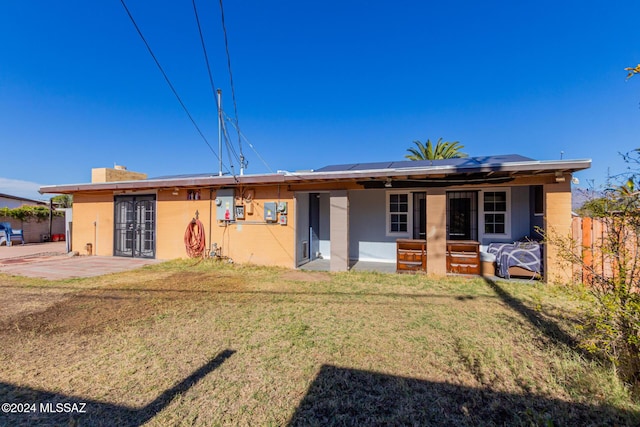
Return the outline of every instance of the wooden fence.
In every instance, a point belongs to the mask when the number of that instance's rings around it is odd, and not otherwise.
[[[625,253],[622,258],[616,256],[609,250],[611,239],[609,226],[602,220],[586,217],[574,217],[572,221],[572,237],[575,244],[576,255],[581,256],[583,262],[573,264],[573,277],[575,281],[587,284],[593,284],[593,275],[609,278],[615,277],[616,271],[616,262],[636,263],[637,251],[639,247],[639,236],[632,232],[621,232],[617,238],[621,241],[620,245],[626,245]]]

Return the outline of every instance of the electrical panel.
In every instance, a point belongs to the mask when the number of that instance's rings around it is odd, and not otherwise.
[[[278,218],[277,217],[277,203],[275,202],[265,202],[264,205],[264,218],[265,222],[274,223],[272,222],[277,222]]]
[[[221,189],[217,191],[216,196],[215,202],[216,206],[216,220],[221,221],[235,221],[235,189]]]

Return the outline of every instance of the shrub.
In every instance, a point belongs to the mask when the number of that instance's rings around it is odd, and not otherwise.
[[[0,208],[0,216],[8,217],[23,221],[30,221],[34,220],[40,222],[48,219],[50,214],[50,209],[46,206],[32,206],[26,205],[21,207],[12,209],[8,208]],[[59,216],[63,216],[64,212],[53,211],[53,215]]]

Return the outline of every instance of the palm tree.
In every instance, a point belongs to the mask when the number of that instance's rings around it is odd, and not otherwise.
[[[417,148],[408,148],[409,154],[404,157],[410,160],[433,160],[468,157],[468,155],[460,151],[464,147],[457,141],[451,142],[442,140],[440,137],[435,145],[435,147],[428,138],[426,145],[417,140],[413,141]]]

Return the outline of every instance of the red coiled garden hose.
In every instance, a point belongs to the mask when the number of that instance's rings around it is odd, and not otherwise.
[[[190,258],[204,257],[206,248],[205,235],[205,231],[202,222],[197,219],[193,219],[188,225],[184,237],[184,241],[187,254]]]

